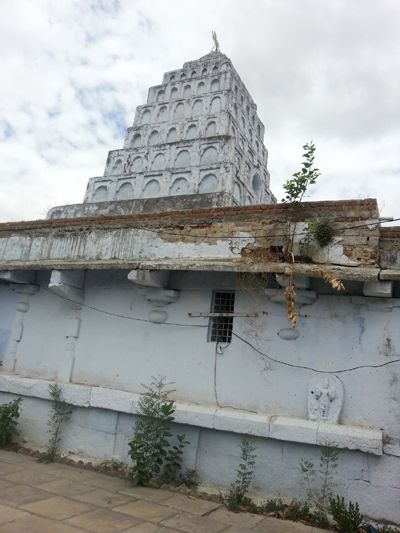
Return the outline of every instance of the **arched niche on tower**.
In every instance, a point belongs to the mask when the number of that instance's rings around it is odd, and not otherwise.
[[[116,200],[125,200],[132,199],[134,195],[134,192],[132,184],[128,182],[124,182],[118,189],[116,195]]]
[[[261,194],[261,180],[257,172],[253,175],[252,182],[252,188],[257,198],[260,198]]]
[[[93,202],[99,202],[106,201],[108,196],[108,190],[107,186],[103,185],[101,185],[95,189],[92,199]]]
[[[163,122],[167,120],[167,115],[168,115],[166,106],[163,106],[159,108],[157,115],[157,122]]]
[[[174,180],[170,188],[170,195],[182,195],[189,194],[189,184],[186,178],[180,177],[179,177],[175,179]]]
[[[191,116],[198,116],[202,114],[203,108],[203,104],[201,100],[196,100],[193,105],[192,108],[191,112]]]
[[[242,115],[240,122],[240,126],[243,132],[245,131],[245,121],[243,116]]]
[[[199,193],[207,193],[216,192],[218,189],[218,182],[217,177],[213,174],[206,174],[208,175],[204,176],[200,182],[199,187]]]
[[[143,111],[141,118],[141,124],[146,124],[150,122],[151,118],[151,111],[148,109],[147,109]]]
[[[184,104],[181,102],[177,104],[174,111],[174,115],[173,118],[174,120],[178,120],[184,117]]]
[[[209,165],[217,163],[218,159],[218,154],[217,149],[213,146],[209,146],[211,147],[206,148],[202,155],[201,154],[200,163],[202,165]]]
[[[196,90],[197,95],[200,95],[205,93],[205,84],[204,82],[200,82],[197,86],[197,92]]]
[[[177,139],[177,132],[176,128],[170,128],[168,132],[166,142],[175,142]]]
[[[165,97],[165,91],[163,90],[159,90],[157,94],[157,102],[159,102],[164,101]]]
[[[142,197],[145,198],[157,197],[160,196],[160,186],[158,180],[154,179],[151,179],[145,186],[142,192]]]
[[[214,79],[211,83],[211,91],[218,91],[219,89],[220,84],[219,83],[219,79]]]
[[[195,124],[190,124],[186,130],[185,139],[192,139],[196,138],[197,134],[197,128]]]
[[[149,138],[149,145],[156,145],[159,141],[159,134],[157,130],[153,130],[150,135]]]
[[[120,158],[118,158],[114,161],[113,166],[111,172],[112,175],[121,174],[122,172],[123,165],[122,163],[122,159]]]
[[[130,148],[134,148],[139,147],[142,145],[142,141],[141,136],[140,134],[135,134],[132,138],[130,142]]]
[[[131,172],[139,172],[142,170],[143,162],[143,161],[141,156],[137,156],[137,157],[133,159],[131,167]]]
[[[206,137],[210,137],[216,135],[216,122],[214,121],[210,121],[207,126],[206,129],[205,135]]]
[[[205,76],[206,76],[208,72],[207,69],[208,68],[204,68],[202,71],[202,75]]]
[[[221,98],[217,96],[218,97],[214,97],[211,102],[211,110],[210,108],[211,113],[217,113],[221,111],[222,105]]]
[[[186,85],[184,88],[183,93],[183,98],[189,98],[191,94],[191,87],[190,85]]]
[[[153,161],[151,166],[151,170],[162,170],[165,168],[166,164],[165,155],[162,153],[158,153],[155,157]]]
[[[178,90],[175,86],[173,89],[172,87],[170,94],[170,98],[171,100],[174,99],[178,98]]]
[[[233,110],[234,117],[237,121],[238,117],[238,107],[236,103],[234,103]]]
[[[175,159],[174,166],[177,168],[182,167],[186,167],[190,166],[190,154],[188,150],[181,150],[177,155]]]

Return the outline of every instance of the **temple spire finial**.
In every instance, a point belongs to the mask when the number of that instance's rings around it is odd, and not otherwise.
[[[216,33],[215,31],[212,31],[212,36],[214,43],[214,44],[212,48],[211,52],[215,51],[216,52],[220,52],[219,44]]]

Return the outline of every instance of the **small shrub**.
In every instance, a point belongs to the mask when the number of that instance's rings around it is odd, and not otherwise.
[[[332,221],[330,219],[324,218],[315,224],[314,229],[314,235],[315,239],[321,247],[324,247],[331,243],[334,236],[334,229]]]
[[[285,506],[282,500],[283,499],[270,499],[263,503],[261,504],[260,509],[262,513],[266,513],[266,514],[283,512],[285,510]]]
[[[338,467],[338,452],[337,447],[328,444],[320,447],[321,451],[320,464],[319,470],[317,472],[313,462],[302,459],[300,465],[305,478],[307,488],[308,500],[315,509],[314,517],[322,525],[327,524],[326,516],[329,505],[329,498],[333,498],[333,489],[337,484],[333,482],[333,471]]]
[[[337,495],[335,500],[332,496],[329,500],[330,502],[330,511],[334,519],[337,523],[342,533],[351,533],[355,531],[360,525],[363,519],[363,515],[359,511],[359,506],[357,502],[354,505],[350,500],[348,507],[346,505],[343,496],[341,499]]]
[[[179,471],[181,468],[181,464],[183,461],[183,449],[186,444],[190,444],[190,442],[185,440],[185,434],[177,436],[178,444],[173,446],[168,452],[165,461],[164,472],[162,478],[167,483],[173,482],[179,480],[180,480]]]
[[[254,442],[252,439],[248,439],[244,436],[242,436],[241,446],[241,458],[243,462],[241,463],[236,471],[237,475],[236,481],[232,484],[229,492],[225,497],[227,500],[227,506],[230,511],[238,512],[242,506],[249,510],[257,507],[255,505],[249,498],[245,497],[252,480],[256,456],[253,452],[255,451]]]
[[[0,405],[0,446],[5,447],[9,442],[13,435],[17,436],[21,433],[16,429],[17,423],[16,419],[20,417],[20,407],[22,402],[22,398],[18,398],[6,404]]]
[[[165,475],[169,482],[175,481],[181,468],[183,449],[184,445],[189,444],[185,439],[185,435],[177,435],[178,445],[167,451],[170,446],[169,440],[172,436],[171,425],[174,419],[175,405],[174,401],[170,401],[169,396],[174,391],[166,389],[165,376],[154,377],[150,387],[142,384],[147,391],[139,398],[139,414],[144,418],[136,423],[134,429],[134,438],[129,442],[130,450],[128,454],[135,463],[131,470],[131,480],[134,485],[140,484],[147,485],[154,476],[160,474],[164,464]]]
[[[284,519],[295,521],[300,520],[310,520],[312,517],[310,510],[310,506],[309,506],[308,502],[302,502],[295,499],[289,504],[284,513]]]
[[[62,387],[56,383],[53,385],[49,385],[49,392],[52,399],[51,416],[47,423],[50,428],[48,431],[50,438],[45,455],[39,458],[38,462],[43,463],[53,463],[58,450],[58,445],[61,439],[61,426],[70,419],[70,416],[74,407],[65,401],[62,396]]]
[[[185,473],[181,475],[179,479],[186,487],[191,488],[195,488],[199,485],[198,478],[197,474],[195,469],[190,469],[186,468]]]

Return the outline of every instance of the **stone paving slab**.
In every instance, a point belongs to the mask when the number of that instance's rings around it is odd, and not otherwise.
[[[200,515],[205,515],[218,508],[221,507],[221,503],[216,503],[209,501],[199,499],[191,498],[187,496],[183,495],[176,495],[171,498],[160,501],[161,505],[168,506],[188,513]]]
[[[47,499],[20,506],[22,510],[45,517],[61,521],[91,510],[93,506],[58,496],[55,496]]]
[[[37,485],[43,483],[55,481],[60,478],[46,472],[37,471],[28,469],[24,469],[20,471],[0,476],[2,477],[0,479],[11,482],[15,484],[22,484],[30,486]]]
[[[121,513],[125,513],[135,517],[140,518],[148,521],[157,523],[164,519],[176,514],[177,510],[169,508],[156,503],[139,500],[134,502],[130,503],[114,508],[113,510]]]
[[[202,516],[185,513],[180,513],[162,521],[161,525],[164,525],[178,531],[182,531],[188,533],[218,533],[227,528],[226,524],[213,520],[206,516]]]
[[[177,533],[177,529],[172,529],[162,526],[148,522],[142,522],[137,526],[135,526],[124,531],[123,533]]]
[[[78,501],[83,502],[89,503],[98,507],[105,508],[112,508],[136,500],[136,498],[131,497],[123,495],[114,491],[102,489],[96,489],[89,492],[85,492],[79,495],[71,496],[71,498]]]
[[[146,487],[133,487],[119,479],[61,464],[38,464],[35,458],[12,452],[0,451],[0,533],[120,533],[227,533],[315,533],[320,530],[298,523],[250,514],[229,512],[222,504],[177,493]]]
[[[11,507],[5,506],[0,504],[0,525],[4,524],[8,522],[11,522],[19,518],[26,516],[28,516],[28,513],[19,510]]]
[[[127,488],[119,492],[120,494],[152,502],[159,502],[171,498],[171,493],[168,491],[160,490],[147,487],[140,487],[134,486],[131,487]]]
[[[39,484],[34,487],[36,488],[48,492],[62,496],[67,497],[86,492],[93,490],[92,486],[87,485],[74,481],[67,479],[59,478],[53,481]]]
[[[52,520],[33,515],[28,516],[0,526],[0,533],[87,533],[87,530],[78,529],[61,522],[56,522]]]
[[[75,517],[67,520],[64,523],[74,526],[80,527],[95,533],[115,533],[121,531],[125,531],[129,526],[133,526],[140,524],[141,520],[132,516],[120,513],[107,509],[97,509],[95,510]]]
[[[32,457],[21,454],[16,453],[2,450],[0,450],[0,461],[4,463],[18,464],[25,463],[35,463],[36,459]]]
[[[48,498],[49,494],[36,488],[32,488],[27,486],[19,485],[13,485],[13,486],[1,489],[0,492],[0,504],[7,505],[13,507],[18,507],[30,503]]]
[[[13,473],[24,470],[24,467],[21,465],[16,465],[9,463],[0,463],[0,476],[2,476],[8,474]]]

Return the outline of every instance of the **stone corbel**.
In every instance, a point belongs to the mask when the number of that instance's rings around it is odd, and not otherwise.
[[[0,279],[7,282],[17,284],[29,284],[35,281],[36,271],[26,270],[28,271],[0,271]]]
[[[64,299],[69,304],[72,309],[81,309],[84,298],[84,293],[83,288],[85,271],[79,270],[73,271],[69,270],[53,270],[51,276],[49,284],[49,288],[53,293],[58,295]]]
[[[308,290],[310,287],[310,277],[295,274],[292,278],[295,290],[295,309],[297,309],[303,305],[310,305],[314,303],[317,298],[317,292]],[[276,278],[277,282],[281,285],[282,289],[265,289],[264,291],[270,301],[286,305],[285,293],[284,289],[289,285],[290,279],[290,275],[278,275],[277,273]]]
[[[316,301],[317,297],[317,293],[314,291],[309,291],[295,290],[295,299],[294,306],[296,310],[303,305],[311,305]],[[284,289],[264,289],[265,293],[271,302],[282,304],[286,306],[285,292]]]
[[[142,270],[138,269],[136,270],[132,270],[128,275],[128,280],[129,280],[141,286],[150,287],[160,288],[165,289],[169,286],[170,275],[170,271],[146,270]]]
[[[128,275],[128,279],[132,281],[140,286],[138,293],[157,307],[163,307],[168,305],[177,301],[179,297],[179,291],[166,289],[169,285],[170,275],[170,271],[146,270],[139,270],[132,270]]]
[[[370,297],[387,298],[391,298],[393,293],[393,281],[374,281],[372,282],[364,282],[363,293],[366,296]]]
[[[144,298],[152,303],[156,307],[164,307],[168,305],[177,301],[179,297],[179,291],[173,290],[165,290],[160,288],[150,287],[143,287],[138,290],[139,294],[144,296]]]

